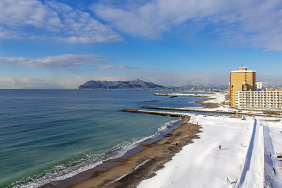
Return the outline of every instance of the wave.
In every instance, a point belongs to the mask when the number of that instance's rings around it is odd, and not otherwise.
[[[125,141],[116,145],[112,148],[108,150],[102,151],[98,154],[83,154],[79,159],[75,160],[70,160],[62,164],[56,166],[52,168],[34,176],[27,178],[23,180],[17,181],[9,185],[8,187],[21,188],[35,188],[51,182],[56,181],[67,179],[87,170],[92,169],[106,161],[113,159],[116,159],[123,156],[130,150],[135,148],[144,142],[148,140],[152,140],[156,141],[160,136],[165,134],[169,132],[180,125],[181,119],[177,119],[179,120],[174,120],[166,123],[158,129],[155,133],[151,135],[146,137],[136,138],[130,141]]]

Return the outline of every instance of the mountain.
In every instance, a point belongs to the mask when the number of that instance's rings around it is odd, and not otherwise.
[[[181,89],[190,90],[203,89],[201,90],[206,89],[217,89],[224,90],[228,89],[228,85],[221,84],[205,83],[199,83],[195,84],[188,84],[184,86],[178,88]]]
[[[137,79],[138,80],[128,81],[94,81],[92,80],[85,83],[79,86],[78,89],[145,89],[143,90],[152,89],[165,89],[165,87],[160,85],[155,84],[151,82],[147,82]]]

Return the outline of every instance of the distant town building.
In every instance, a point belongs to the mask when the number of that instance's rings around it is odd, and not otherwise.
[[[264,90],[269,91],[282,91],[282,88],[278,88],[276,87],[274,88],[267,88]]]
[[[229,92],[230,98],[230,104],[232,107],[236,107],[236,99],[235,99],[237,90],[238,91],[255,91],[256,89],[256,84],[255,86],[256,78],[256,72],[253,70],[247,70],[247,68],[245,67],[239,67],[237,71],[231,71],[230,74]]]
[[[256,82],[256,90],[261,91],[263,88],[262,82]]]
[[[235,107],[240,108],[264,108],[281,109],[282,107],[282,91],[236,91],[236,102]]]

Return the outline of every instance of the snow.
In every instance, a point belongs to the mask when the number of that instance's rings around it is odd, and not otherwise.
[[[210,99],[202,102],[206,103],[216,103],[221,104],[221,102],[225,101],[225,94],[223,93],[218,93],[220,92],[212,94],[209,96]]]
[[[249,146],[245,160],[239,180],[237,182],[235,187],[264,187],[264,147],[263,140],[264,142],[263,133],[263,127],[260,121],[258,123],[256,119],[255,118],[255,122]]]
[[[213,103],[220,104],[220,106],[216,108],[212,108],[198,107],[186,107],[180,108],[178,109],[189,110],[205,111],[209,111],[226,112],[231,112],[229,113],[237,112],[238,110],[233,108],[229,108],[229,106],[227,105],[222,105],[221,102],[225,101],[225,95],[226,94],[222,93],[217,92],[219,93],[214,93],[210,95],[208,100],[203,101],[203,103]]]
[[[251,72],[257,72],[253,70],[241,70],[239,71],[230,71],[233,73],[238,73]]]
[[[281,158],[277,158],[278,155],[282,155],[282,122],[276,119],[276,123],[274,118],[273,121],[269,121],[269,118],[268,121],[263,121],[264,128],[265,150],[265,186],[267,187],[280,188],[282,187],[282,168],[281,170],[282,163]]]
[[[227,105],[222,105],[221,103],[225,101],[225,95],[227,94],[223,93],[217,92],[219,93],[213,93],[213,94],[209,96],[209,100],[203,101],[203,103],[213,103],[220,104],[220,106],[216,108],[202,108],[206,111],[216,111],[221,112],[219,111],[224,112],[234,112],[239,110],[232,108],[231,108]]]
[[[224,107],[222,106],[221,106],[217,108],[212,108],[196,107],[189,107],[177,108],[173,108],[176,110],[180,109],[181,110],[191,110],[198,111],[209,112],[207,111],[214,112],[226,112],[233,113],[238,111],[239,110]],[[167,108],[169,108],[168,106]]]
[[[183,147],[181,151],[174,156],[170,162],[166,163],[164,168],[158,171],[156,176],[155,176],[150,179],[142,181],[138,187],[142,188],[155,187],[153,188],[162,187],[222,187],[226,187],[228,186],[233,187],[239,177],[246,154],[252,133],[254,121],[251,117],[244,120],[226,117],[203,116],[199,115],[192,115],[191,122],[200,124],[203,128],[201,133],[198,135],[202,138],[194,140],[194,144],[189,144]],[[219,145],[221,145],[222,150],[219,150]],[[229,182],[227,184],[227,178]]]
[[[157,188],[176,187],[180,188],[185,187],[193,188],[204,187],[239,187],[280,188],[282,187],[282,158],[278,158],[282,153],[282,122],[280,116],[268,117],[245,117],[243,119],[230,118],[226,116],[211,116],[197,115],[190,113],[176,113],[191,116],[191,123],[199,123],[202,127],[202,132],[198,134],[201,138],[194,140],[194,143],[184,146],[181,151],[174,156],[162,169],[156,172],[156,176],[141,182],[138,186],[140,188]],[[204,101],[208,103],[221,103],[224,99],[224,93],[216,93],[210,96],[212,99]],[[220,107],[211,109],[205,108],[195,108],[193,109],[208,111],[238,111],[225,105],[220,105]],[[264,114],[259,111],[245,111],[244,109],[243,113],[258,115]],[[222,149],[218,150],[220,144]]]

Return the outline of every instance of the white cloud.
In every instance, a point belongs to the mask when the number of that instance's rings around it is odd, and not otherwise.
[[[76,77],[60,78],[55,81],[55,82],[57,86],[57,87],[65,89],[77,89],[79,85],[80,85],[86,82],[87,81],[91,80],[93,78],[82,76],[74,76]]]
[[[153,73],[154,74],[148,72],[137,74],[139,73],[130,74],[126,75],[129,80],[138,78],[142,80],[148,81],[166,86],[183,86],[189,84],[212,84],[216,83],[221,84],[227,84],[226,80],[228,80],[228,74],[210,73],[201,73],[181,72],[167,72],[157,71]]]
[[[268,76],[264,75],[261,75],[257,77],[257,81],[261,81],[263,82],[263,86],[269,87],[270,86],[277,86],[281,87],[282,85],[282,76],[280,75],[273,75],[269,76],[268,74]]]
[[[65,4],[52,1],[44,1],[44,3],[38,0],[0,0],[0,39],[21,38],[53,39],[66,42],[75,43],[85,43],[108,42],[120,41],[123,40],[121,36],[115,32],[109,27],[92,18],[89,13],[75,9]],[[30,32],[29,26],[33,28],[33,32]]]
[[[162,33],[172,30],[174,27],[178,27],[186,24],[190,22],[194,23],[189,25],[191,30],[198,25],[210,26],[208,27],[226,42],[233,44],[240,44],[244,43],[252,46],[265,48],[271,50],[282,50],[282,29],[281,25],[282,21],[282,9],[280,0],[270,0],[266,1],[258,0],[177,0],[152,0],[145,4],[136,7],[132,6],[116,7],[108,5],[100,4],[93,5],[92,10],[99,16],[110,23],[116,28],[123,32],[139,36],[150,38],[155,38],[160,37]]]
[[[4,27],[0,27],[0,39],[10,39],[14,38],[15,39],[19,39],[23,37],[20,36],[15,32],[11,30],[3,28]]]
[[[0,78],[0,88],[3,89],[30,89],[34,88],[39,89],[56,88],[60,88],[52,81],[48,81],[43,79],[31,78],[27,77],[21,78],[1,77]]]
[[[57,78],[56,80],[50,79],[42,79],[26,77],[21,78],[1,77],[0,78],[0,89],[77,89],[79,85],[83,84],[87,81],[92,80],[103,80],[112,81],[123,80],[123,78],[121,77],[99,77],[93,78],[95,77],[78,76],[74,76],[76,77],[67,77]]]
[[[41,66],[50,67],[66,67],[79,66],[85,64],[90,64],[111,61],[110,59],[103,59],[98,57],[100,56],[96,55],[88,55],[80,54],[82,55],[68,54],[64,54],[62,55],[52,56],[48,56],[39,58],[35,58],[15,57],[0,57],[0,64],[14,64],[31,67],[43,67]]]
[[[130,7],[125,9],[112,7],[112,6],[100,4],[96,5],[95,4],[92,8],[96,14],[107,21],[111,22],[113,25],[122,31],[136,35],[142,36],[150,38],[155,38],[160,36],[162,32],[168,31],[174,27],[184,24],[187,20],[195,19],[199,20],[211,15],[215,14],[218,10],[226,4],[223,0],[176,0],[173,1],[169,0],[153,0],[146,4],[139,7],[135,8]]]
[[[138,71],[145,70],[156,70],[153,68],[148,68],[138,67],[134,67],[122,65],[101,65],[97,66],[93,69],[100,70],[105,70],[118,69],[133,70],[140,70]]]
[[[3,77],[1,78],[0,76],[0,88],[3,89],[60,89],[58,88],[65,89],[74,89],[78,88],[78,86],[91,79],[92,78],[81,76],[76,76],[78,77],[64,78],[59,78],[55,80],[50,79],[46,80],[47,79],[40,79],[27,77],[19,78]]]

